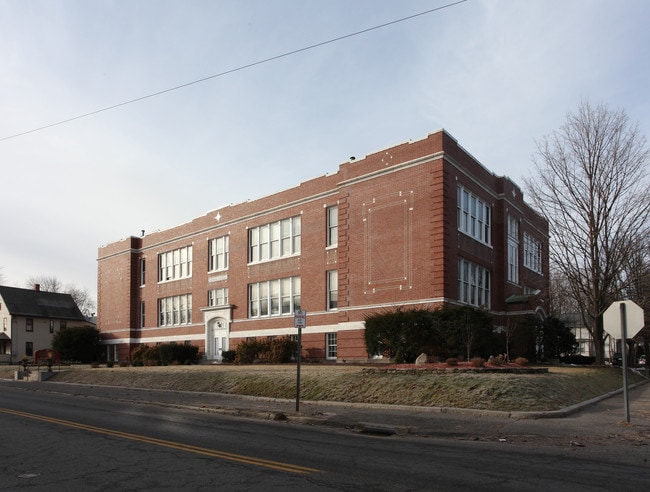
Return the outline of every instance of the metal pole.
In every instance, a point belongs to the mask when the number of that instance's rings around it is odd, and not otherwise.
[[[301,340],[302,328],[300,325],[298,328],[297,353],[297,370],[296,393],[296,412],[299,412],[300,398],[300,379],[301,357]]]
[[[629,424],[630,420],[629,401],[627,375],[627,349],[626,345],[627,333],[627,327],[626,306],[624,302],[620,302],[621,334],[621,351],[623,375],[624,397],[624,405],[626,420]]]

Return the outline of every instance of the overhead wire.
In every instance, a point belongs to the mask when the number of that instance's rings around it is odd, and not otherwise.
[[[0,141],[8,140],[62,125],[138,102],[191,86],[267,63],[347,39],[426,15],[466,2],[467,0],[459,0],[451,3],[371,27],[287,52],[269,57],[234,68],[172,87],[99,109],[62,120],[18,133],[10,135],[4,137],[0,137]]]

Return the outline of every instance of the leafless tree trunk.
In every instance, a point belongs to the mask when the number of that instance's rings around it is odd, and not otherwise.
[[[569,114],[563,127],[537,143],[538,151],[534,158],[536,174],[525,180],[530,200],[549,222],[551,237],[550,248],[550,261],[568,280],[571,292],[579,308],[583,323],[593,337],[597,364],[604,361],[604,333],[602,315],[611,302],[620,298],[628,280],[621,275],[625,264],[641,245],[639,238],[648,233],[650,214],[650,194],[648,180],[648,150],[646,138],[638,132],[638,125],[631,125],[624,111],[610,111],[605,105],[593,106],[583,101],[575,114]]]

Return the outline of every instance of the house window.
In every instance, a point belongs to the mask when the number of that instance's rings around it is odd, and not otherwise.
[[[459,301],[473,306],[490,308],[490,272],[483,267],[463,259],[458,259],[458,279]]]
[[[60,323],[60,330],[63,330],[67,328],[67,322],[65,320],[61,320]]]
[[[542,245],[540,241],[527,233],[524,233],[524,267],[528,268],[538,273],[542,273]]]
[[[29,341],[28,340],[25,344],[25,355],[29,357],[33,356],[33,342]]]
[[[158,259],[159,273],[158,280],[162,282],[176,279],[192,277],[192,246],[185,247],[159,254]]]
[[[159,326],[169,326],[191,324],[192,320],[192,297],[191,293],[186,295],[175,296],[158,299],[158,312]]]
[[[54,322],[55,321],[51,320],[49,322],[49,333],[54,333]]]
[[[145,285],[146,271],[146,262],[145,258],[141,258],[140,261],[140,285],[143,286]]]
[[[491,210],[488,204],[467,190],[463,187],[459,185],[457,188],[457,224],[458,230],[487,245],[491,245],[491,228],[490,224],[491,216]]]
[[[209,271],[227,270],[228,266],[229,244],[229,236],[224,236],[217,238],[209,240]]]
[[[327,310],[336,310],[338,306],[338,270],[332,270],[327,272]]]
[[[26,318],[26,331],[29,332],[33,332],[33,319],[31,318]]]
[[[300,277],[289,277],[285,278],[249,284],[248,288],[249,294],[249,317],[253,318],[260,317],[266,317],[280,315],[291,315],[296,310],[300,309]]]
[[[508,281],[515,283],[519,283],[519,266],[518,262],[519,256],[519,221],[510,215],[508,215],[507,220],[508,251],[508,271],[507,273]]]
[[[208,306],[222,306],[228,304],[228,288],[218,288],[220,289],[215,289],[208,291]]]
[[[7,332],[7,319],[5,316],[3,319],[3,331]]]
[[[140,304],[140,326],[141,328],[145,327],[145,303],[143,300]]]
[[[337,359],[337,333],[326,333],[326,359]]]
[[[249,229],[249,236],[248,240],[249,248],[249,262],[259,262],[299,254],[301,247],[301,219],[299,215],[291,218]]]
[[[326,246],[329,247],[337,246],[338,242],[338,206],[334,206],[330,207],[327,207],[326,211],[327,215],[327,229]]]

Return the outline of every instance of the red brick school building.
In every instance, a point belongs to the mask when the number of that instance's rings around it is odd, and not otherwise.
[[[494,175],[470,155],[443,129],[419,141],[405,143],[341,164],[336,173],[325,175],[263,198],[220,208],[177,227],[108,244],[98,250],[98,326],[104,337],[109,360],[126,360],[136,345],[174,342],[195,344],[206,359],[219,361],[223,350],[233,349],[246,338],[296,335],[293,312],[298,309],[307,310],[307,324],[302,337],[304,358],[339,361],[368,360],[364,339],[364,315],[398,307],[435,308],[444,304],[482,306],[490,311],[497,327],[505,327],[525,315],[545,316],[543,300],[548,289],[548,224],[524,202],[521,189],[508,178]]]

